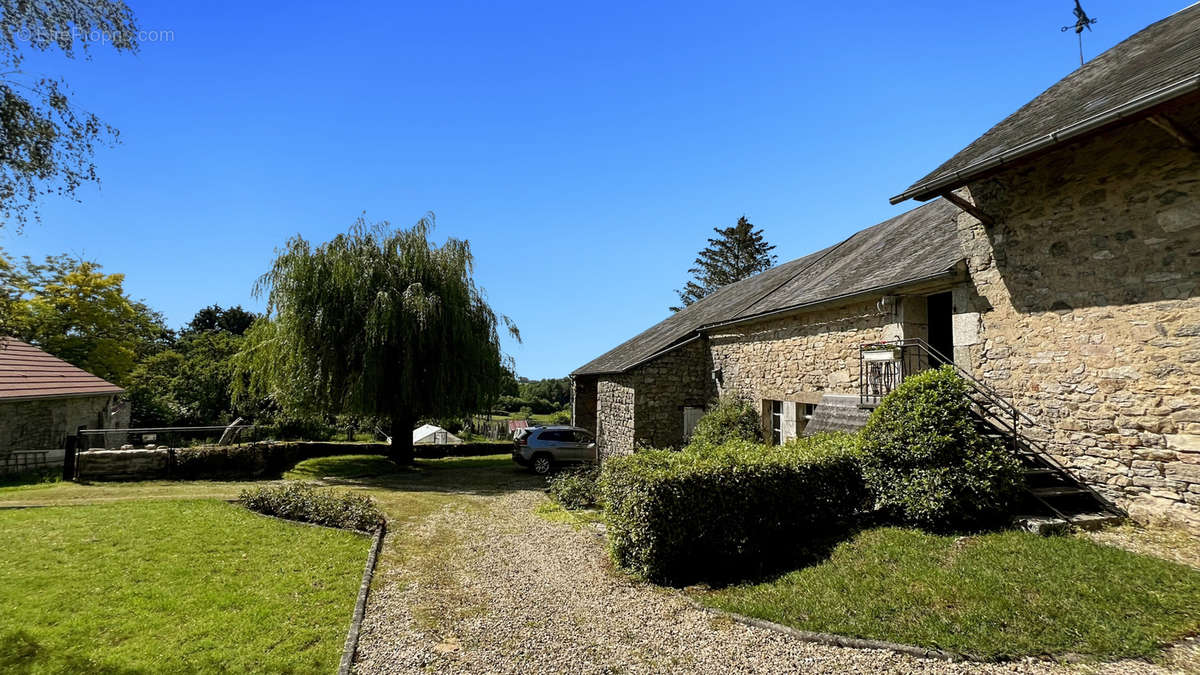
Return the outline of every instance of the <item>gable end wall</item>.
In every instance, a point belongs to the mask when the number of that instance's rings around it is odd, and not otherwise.
[[[1142,120],[1103,136],[1058,150],[1031,165],[973,185],[961,192],[998,223],[987,228],[965,213],[959,217],[960,238],[983,311],[978,315],[978,341],[968,349],[977,375],[1003,393],[1042,425],[1028,432],[1077,475],[1144,520],[1165,518],[1200,529],[1200,154],[1184,148],[1158,128]],[[1200,132],[1200,105],[1176,112],[1176,121]]]

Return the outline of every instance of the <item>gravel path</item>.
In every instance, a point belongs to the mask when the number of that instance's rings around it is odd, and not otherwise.
[[[1032,673],[1080,671],[1042,662],[999,664],[954,664],[905,656],[886,651],[848,649],[808,643],[764,629],[746,626],[695,608],[673,592],[630,582],[611,572],[602,541],[589,528],[545,521],[533,512],[545,497],[538,491],[520,491],[444,509],[418,524],[390,535],[384,551],[395,564],[381,570],[368,604],[355,672],[364,673],[463,672],[474,673],[885,673]],[[1089,672],[1136,673],[1173,672],[1141,662],[1126,662],[1085,669]],[[401,556],[392,537],[405,537],[408,545],[429,554]]]

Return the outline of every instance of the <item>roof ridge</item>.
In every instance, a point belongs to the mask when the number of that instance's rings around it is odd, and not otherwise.
[[[913,198],[922,200],[986,176],[1015,161],[1023,160],[1072,140],[1100,132],[1124,120],[1139,118],[1158,106],[1200,90],[1200,79],[1194,67],[1200,56],[1200,2],[1195,2],[1138,30],[1057,81],[993,125],[935,169],[889,200],[894,204]]]
[[[715,293],[629,338],[573,371],[571,375],[593,375],[625,372],[639,364],[695,340],[713,326],[746,319],[751,309],[770,313],[868,293],[945,275],[963,255],[949,213],[955,210],[945,200],[939,199],[911,209],[856,232],[834,245],[779,265],[759,274],[723,287]]]

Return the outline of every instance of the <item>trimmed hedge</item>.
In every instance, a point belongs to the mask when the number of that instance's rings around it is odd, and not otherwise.
[[[222,446],[207,446],[174,449],[174,463],[169,477],[186,480],[245,480],[279,476],[300,461],[320,457],[357,454],[387,454],[389,446],[379,443],[286,442],[264,442],[240,445]],[[433,458],[486,455],[508,452],[512,446],[507,443],[467,443],[458,445],[427,445],[415,446],[415,456],[419,458]]]
[[[600,485],[607,511],[610,549],[618,565],[635,574],[657,582],[682,584],[700,580],[719,581],[744,578],[772,569],[792,558],[811,541],[859,512],[869,501],[859,466],[858,436],[848,434],[824,434],[795,440],[777,448],[739,440],[699,452],[651,450],[607,459],[604,463]]]
[[[414,454],[415,458],[434,459],[448,457],[461,457],[480,456],[496,454],[506,454],[511,452],[513,447],[512,441],[481,441],[458,444],[436,445],[414,445]]]
[[[864,478],[876,497],[876,506],[900,523],[937,530],[976,524],[1002,516],[1016,495],[1022,479],[1019,459],[999,441],[982,435],[971,408],[966,384],[949,365],[905,379],[873,412],[862,434]]]
[[[341,454],[341,450],[329,447],[334,444],[322,443],[267,442],[224,446],[204,446],[174,449],[174,465],[170,470],[170,477],[185,480],[247,480],[280,475],[297,462],[314,457]]]
[[[311,484],[299,481],[288,481],[281,484],[261,486],[241,491],[239,503],[253,511],[286,519],[366,532],[372,531],[384,524],[384,516],[370,497],[349,492],[340,492],[329,489],[319,489]]]

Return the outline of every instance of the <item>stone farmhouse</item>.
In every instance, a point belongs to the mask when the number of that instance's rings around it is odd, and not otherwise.
[[[55,357],[27,343],[11,338],[0,338],[0,474],[62,465],[66,438],[81,426],[96,429],[128,427],[130,414],[129,407],[118,402],[123,389]]]
[[[643,447],[681,446],[705,405],[731,391],[761,406],[765,436],[777,442],[816,430],[860,427],[873,405],[903,377],[943,361],[953,362],[998,417],[1012,415],[1011,429],[1021,441],[1054,461],[1083,486],[1138,517],[1167,519],[1200,529],[1200,143],[1200,5],[1193,5],[1137,33],[1061,80],[892,200],[929,202],[830,247],[727,286],[573,371],[575,424],[594,430],[602,457]]]

